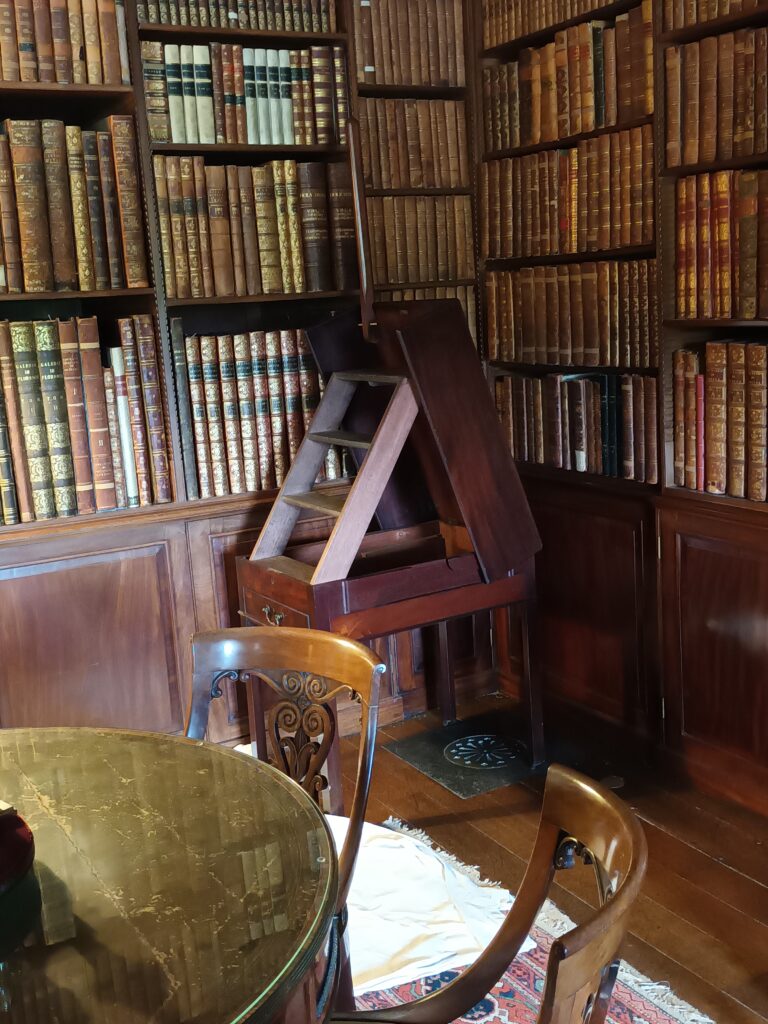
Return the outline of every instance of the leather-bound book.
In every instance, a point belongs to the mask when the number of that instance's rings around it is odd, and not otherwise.
[[[695,486],[698,491],[703,492],[705,488],[705,452],[706,448],[705,435],[705,378],[703,374],[697,373],[695,380],[696,425],[696,447],[695,451],[696,463]]]
[[[682,107],[682,75],[681,46],[669,46],[664,50],[665,64],[666,111],[666,166],[671,167],[679,166],[682,162],[682,123],[681,119]]]
[[[556,52],[555,43],[551,43],[542,48],[541,56],[541,141],[552,141],[558,138],[558,118],[556,84]]]
[[[224,129],[226,142],[232,144],[237,143],[237,118],[234,73],[234,57],[232,44],[224,43],[221,47],[221,61],[223,92],[224,118]]]
[[[733,264],[732,219],[733,171],[718,171],[713,174],[712,200],[713,204],[713,219],[717,249],[718,280],[717,285],[718,310],[717,315],[722,318],[730,318],[735,307],[733,285],[734,271]]]
[[[67,125],[65,131],[68,169],[79,289],[85,291],[95,290],[95,278],[84,158],[81,128]]]
[[[767,480],[768,440],[768,367],[766,354],[768,350],[764,344],[749,344],[745,345],[746,385],[746,497],[754,501],[765,501],[768,495]]]
[[[240,211],[245,269],[246,289],[246,295],[258,295],[261,291],[261,274],[260,270],[253,185],[250,167],[239,167],[237,170]]]
[[[535,49],[530,51],[530,67],[531,79],[530,102],[531,111],[530,118],[530,139],[532,144],[537,145],[541,140],[541,52]]]
[[[333,80],[332,72],[331,51],[330,47],[311,47],[310,52],[311,61],[315,127],[317,145],[331,145],[335,140]]]
[[[357,281],[357,258],[350,168],[346,162],[330,163],[327,168],[328,196],[331,238],[331,251],[335,289],[342,291],[355,289]]]
[[[683,349],[684,398],[684,485],[690,489],[697,489],[697,464],[699,453],[699,447],[697,439],[697,378],[699,374],[699,357],[695,352]]]
[[[335,45],[332,49],[332,57],[334,92],[334,117],[336,142],[340,145],[347,145],[348,141],[347,125],[349,114],[346,60],[343,47]]]
[[[67,406],[57,320],[34,322],[35,345],[46,429],[56,512],[58,516],[69,516],[77,514],[77,505],[71,443],[68,423]]]
[[[698,161],[709,162],[715,161],[717,154],[718,110],[717,83],[718,64],[717,66],[718,48],[717,37],[707,37],[699,42],[700,65],[699,69],[700,83],[699,115],[700,119]]]
[[[28,321],[10,323],[10,330],[15,376],[18,394],[26,462],[32,489],[32,499],[35,519],[48,519],[57,516],[43,402],[36,353],[34,324]]]
[[[115,0],[98,0],[98,17],[103,77],[104,84],[119,85],[122,81],[122,73],[120,59],[120,46],[119,42]]]
[[[301,398],[296,331],[288,329],[279,331],[283,381],[283,390],[289,458],[289,462],[293,461],[304,434],[304,422]]]
[[[755,131],[755,30],[748,30],[745,35],[744,62],[744,128],[741,146],[738,151],[737,156],[750,156],[754,154]]]
[[[283,291],[291,294],[295,289],[289,227],[287,197],[285,174],[285,162],[277,160],[272,163],[272,171],[274,186],[275,208],[278,242],[281,266],[281,275],[283,283]]]
[[[76,324],[74,319],[58,321],[59,338],[74,476],[77,510],[79,514],[91,513],[96,510],[86,414]]]
[[[727,423],[726,427],[727,449],[727,494],[736,497],[744,497],[746,480],[746,376],[745,345],[741,343],[731,342],[727,346]]]
[[[768,29],[764,28],[755,29],[755,73],[754,96],[754,152],[758,154],[765,153],[768,149]]]
[[[72,84],[72,63],[67,0],[50,0],[50,14],[54,72],[55,81],[60,84]],[[5,68],[3,64],[3,78],[7,80]],[[0,27],[0,35],[2,35],[2,27]]]
[[[152,490],[149,446],[137,344],[133,319],[128,317],[117,320],[122,354],[122,362],[116,366],[114,359],[114,349],[110,350],[113,368],[119,393],[122,389],[119,378],[124,378],[125,395],[128,416],[127,435],[131,439],[130,449],[131,459],[125,458],[126,466],[132,459],[134,467],[137,503],[146,506],[152,504]],[[134,487],[130,485],[127,489],[129,500],[133,493]]]
[[[100,188],[103,208],[109,280],[109,287],[116,289],[125,287],[125,278],[121,237],[116,175],[112,155],[112,147],[110,133],[99,131],[96,135],[96,141]]]
[[[709,493],[726,494],[727,474],[727,344],[722,343],[707,342],[706,347],[705,384],[705,490]]]
[[[0,383],[2,387],[10,450],[12,459],[16,498],[21,522],[29,522],[35,518],[32,488],[27,460],[22,421],[21,401],[16,378],[10,328],[8,321],[2,320],[0,324]]]
[[[81,0],[84,44],[87,76],[88,84],[100,84],[103,80],[101,49],[98,21],[98,7],[97,0]]]
[[[196,456],[192,409],[183,325],[180,318],[172,318],[170,324],[171,344],[179,421],[186,494],[187,500],[195,500],[200,497],[196,466]]]
[[[19,68],[20,52],[18,48],[14,10],[15,5],[13,0],[0,0],[0,65],[3,70],[3,79],[8,82],[19,81],[20,77]]]
[[[185,338],[185,352],[187,365],[196,462],[200,497],[205,498],[213,496],[213,476],[210,443],[208,433],[207,412],[202,368],[200,338],[194,335]]]
[[[7,416],[3,394],[0,391],[0,521],[5,525],[13,525],[19,522],[19,509],[13,473],[13,464]]]
[[[220,387],[217,340],[215,335],[203,335],[200,339],[200,350],[211,461],[213,490],[216,497],[229,494],[229,485],[226,452],[226,445]]]
[[[166,156],[155,154],[153,158],[153,168],[155,183],[155,188],[160,235],[164,280],[167,298],[173,298],[177,297],[173,235],[171,225],[170,205],[166,172]],[[178,204],[178,196],[174,201]]]
[[[118,507],[123,499],[127,508],[138,507],[142,502],[138,461],[142,459],[144,479],[146,483],[146,449],[136,452],[132,433],[130,405],[124,361],[123,350],[119,347],[110,347],[108,351],[111,375],[106,372],[104,378],[108,420],[115,478],[115,488]],[[114,383],[114,413],[111,409],[110,383]],[[115,413],[117,421],[118,446],[115,445],[115,432],[114,427]],[[148,500],[144,499],[143,504],[149,504],[151,500],[151,492]],[[124,488],[124,500],[122,493]]]
[[[128,288],[149,286],[143,219],[143,206],[139,188],[138,167],[134,121],[131,115],[113,115],[108,118],[108,125],[111,135],[124,259],[126,284]]]
[[[254,399],[260,479],[262,489],[269,490],[275,487],[274,453],[273,449],[267,361],[266,333],[262,331],[249,332],[253,378]]]
[[[228,202],[230,239],[232,254],[234,289],[236,295],[247,295],[246,282],[245,260],[240,205],[240,197],[238,167],[229,164],[226,168],[226,178]]]
[[[298,293],[306,291],[306,285],[303,261],[301,220],[300,215],[298,172],[297,163],[292,160],[284,160],[283,165],[285,188],[285,200],[293,290]]]
[[[620,431],[621,441],[621,477],[625,479],[635,479],[634,399],[633,386],[633,379],[631,375],[621,375],[620,393],[621,427]]]
[[[94,270],[94,281],[96,290],[104,290],[110,288],[110,276],[104,208],[102,197],[96,134],[92,131],[82,131],[82,139],[85,175]]]
[[[317,140],[317,131],[315,119],[315,112],[313,88],[313,73],[310,49],[302,49],[300,55],[302,106],[304,121],[304,136],[305,144],[315,144]]]
[[[303,329],[296,332],[297,338],[297,344],[299,379],[302,413],[305,434],[309,429],[320,399],[320,390],[317,365]]]
[[[646,483],[653,485],[658,484],[658,446],[657,423],[657,383],[654,377],[640,377],[635,379],[642,381],[643,405],[643,433],[645,454],[644,479]]]
[[[227,169],[222,166],[205,166],[205,171],[211,256],[215,293],[218,297],[235,294],[235,285],[229,213],[229,199],[227,185]]]
[[[180,157],[168,155],[165,161],[165,170],[171,235],[173,247],[173,260],[175,280],[175,293],[178,298],[188,298],[191,294],[190,274],[185,223],[184,206],[181,183]]]
[[[736,206],[738,249],[738,271],[737,316],[742,319],[755,319],[757,315],[758,287],[757,263],[758,257],[758,179],[757,172],[744,170],[739,173],[736,182],[737,191]]]
[[[629,14],[622,14],[615,19],[615,37],[616,47],[618,106],[618,124],[624,124],[631,120],[633,115],[633,76],[632,47]]]
[[[768,231],[760,229],[760,225],[768,224],[768,171],[757,171],[758,185],[758,205],[757,214],[758,236],[757,277],[758,290],[757,305],[757,317],[761,319],[768,319]]]
[[[260,490],[259,463],[253,387],[253,370],[249,336],[245,333],[240,333],[233,336],[233,353],[235,369],[243,470],[243,485],[246,491],[252,492]]]
[[[103,368],[103,381],[114,479],[116,500],[116,507],[121,509],[129,507],[126,484],[126,478],[121,441],[120,420],[118,412],[117,381],[112,367]],[[125,396],[121,394],[121,404],[124,416]],[[137,498],[135,492],[133,496],[133,506],[137,505]],[[124,380],[121,380],[121,388],[124,389]]]
[[[583,22],[577,26],[579,51],[580,98],[581,104],[581,132],[588,132],[593,131],[596,125],[595,116],[595,93],[593,41],[591,23]]]
[[[50,240],[40,122],[6,120],[5,129],[9,141],[15,191],[25,292],[50,291],[54,288],[53,265]]]
[[[329,291],[333,289],[331,266],[325,167],[322,163],[299,163],[298,168],[299,192],[306,285],[308,291]]]
[[[571,334],[572,362],[577,365],[584,365],[584,353],[585,345],[590,343],[585,337],[584,304],[584,297],[582,289],[582,265],[574,264],[569,267],[569,291],[571,314]]]
[[[161,376],[158,359],[156,332],[153,317],[147,313],[133,317],[136,338],[150,454],[150,463],[155,502],[168,502],[172,500],[172,493]]]
[[[96,505],[97,510],[101,511],[116,508],[115,483],[108,423],[97,321],[95,317],[77,318],[77,328],[83,389],[85,398],[89,445]]]
[[[262,289],[265,294],[284,292],[280,255],[273,171],[272,163],[252,168],[252,174]]]
[[[66,141],[64,123],[59,121],[41,121],[41,134],[49,223],[55,225],[51,238],[54,284],[56,290],[73,290],[77,288],[77,270],[72,212],[67,166]]]
[[[82,8],[80,0],[67,0],[67,6],[69,26],[69,37],[71,46],[72,62],[72,77],[74,83],[83,84],[87,82],[87,67],[85,57],[85,51],[84,28],[82,14]]]
[[[582,311],[584,327],[582,356],[580,362],[588,366],[599,365],[598,295],[596,263],[583,263],[581,267]]]
[[[274,460],[274,470],[276,486],[281,487],[289,462],[289,455],[282,371],[282,360],[279,331],[267,331],[265,336],[266,348],[266,365],[272,444]]]
[[[217,345],[222,405],[222,411],[230,492],[234,494],[242,493],[246,490],[245,483],[240,427],[240,420],[233,340],[231,335],[220,335],[216,337]]]
[[[15,31],[18,47],[18,55],[20,74],[20,81],[25,82],[34,82],[38,80],[34,17],[32,0],[14,0],[12,7],[15,18]]]
[[[673,352],[673,481],[676,486],[685,486],[685,435],[686,431],[685,414],[685,350],[679,349]]]
[[[735,44],[733,33],[726,33],[718,37],[717,84],[717,106],[718,110],[717,127],[717,159],[731,159],[734,154],[734,102]]]
[[[234,141],[240,144],[248,144],[248,139],[245,84],[245,76],[243,52],[243,47],[239,44],[232,46],[233,68],[233,84],[236,136]]]
[[[734,105],[733,140],[733,155],[737,157],[746,155],[747,150],[745,141],[747,110],[747,41],[751,31],[742,28],[734,33],[734,83],[733,87]]]
[[[211,297],[215,294],[208,209],[207,191],[204,160],[200,155],[192,158],[195,205],[200,256],[200,264],[203,289],[203,294],[207,297]]]
[[[34,44],[37,61],[37,80],[41,82],[55,82],[55,73],[49,0],[32,0],[32,8],[34,31]]]
[[[227,142],[222,55],[222,44],[217,42],[210,42],[209,47],[211,62],[211,74],[215,138],[216,144],[222,144]],[[264,66],[264,76],[267,70]]]
[[[611,128],[617,124],[618,116],[618,97],[616,35],[614,27],[605,27],[602,32],[603,46],[604,115],[604,125]]]
[[[171,139],[170,117],[163,44],[155,41],[141,40],[142,68],[149,135],[152,141],[165,142]]]

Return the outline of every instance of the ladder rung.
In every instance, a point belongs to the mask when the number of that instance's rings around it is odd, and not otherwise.
[[[328,515],[339,516],[343,509],[348,493],[332,494],[321,491],[311,491],[309,492],[282,496],[285,502],[295,507],[310,509]]]
[[[367,383],[375,386],[382,385],[391,385],[401,383],[405,378],[400,375],[395,375],[385,374],[374,371],[343,371],[337,372],[332,376],[348,381]]]
[[[298,580],[305,582],[310,582],[315,567],[283,555],[261,559],[256,559],[263,568],[270,569]]]
[[[372,442],[372,438],[361,434],[342,430],[330,430],[332,431],[310,432],[306,435],[309,439],[323,444],[355,448],[366,449],[370,448]]]

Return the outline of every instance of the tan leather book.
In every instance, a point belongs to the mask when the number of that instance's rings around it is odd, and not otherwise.
[[[587,192],[581,195],[586,214],[586,244],[585,248],[589,251],[595,251],[598,247],[598,239],[600,203],[599,139],[591,139],[586,142],[585,149],[587,161],[586,168],[587,173],[586,178]]]
[[[33,4],[32,0],[14,0],[12,7],[15,18],[15,31],[17,42],[20,79],[23,82],[33,82],[38,81],[37,58],[35,39],[35,23]]]
[[[287,194],[284,161],[274,161],[272,167],[274,186],[275,206],[279,251],[281,264],[281,272],[284,292],[290,293],[295,291],[295,281],[294,277],[288,215]]]
[[[176,287],[175,264],[170,214],[170,206],[166,173],[166,159],[164,155],[154,154],[153,159],[153,168],[162,254],[164,282],[167,298],[175,298],[177,294]]]
[[[275,487],[275,469],[270,404],[269,383],[267,367],[266,333],[262,331],[249,332],[251,352],[259,469],[262,489],[267,490]]]
[[[23,272],[24,290],[28,292],[53,290],[54,284],[53,263],[51,250],[40,121],[18,121],[6,120],[5,129],[8,138],[15,191]]]
[[[583,22],[577,28],[578,35],[581,115],[581,132],[591,132],[596,128],[595,110],[595,93],[593,40],[591,23]]]
[[[602,34],[603,42],[604,107],[604,122],[606,127],[616,126],[618,119],[617,64],[615,27],[605,27]]]
[[[193,173],[197,222],[197,229],[200,252],[200,262],[203,285],[203,294],[207,297],[212,297],[215,293],[211,248],[205,168],[203,157],[199,156],[193,158]]]
[[[146,108],[150,139],[154,141],[162,142],[170,140],[171,133],[163,45],[161,42],[142,40],[141,45],[142,68]]]
[[[643,183],[643,141],[642,130],[639,126],[629,131],[631,168],[630,177],[630,244],[639,245],[643,242],[644,226]]]
[[[37,80],[41,82],[55,82],[55,73],[49,0],[32,0],[32,12],[34,31],[34,47],[37,63]]]
[[[570,124],[569,89],[568,46],[565,31],[558,31],[555,36],[554,50],[555,70],[555,110],[557,133],[555,137],[566,138],[572,134]]]
[[[253,367],[251,357],[249,334],[241,333],[233,335],[233,350],[236,381],[243,469],[243,484],[247,492],[259,491],[261,484],[260,479],[257,434],[253,386]]]
[[[234,494],[243,493],[246,489],[240,425],[240,417],[233,340],[232,335],[218,335],[216,339],[221,389],[222,411],[230,492]]]
[[[680,349],[673,352],[673,481],[676,486],[686,486],[685,479],[685,436],[686,432],[685,411],[685,351]]]
[[[165,167],[171,235],[173,244],[173,259],[175,278],[175,290],[178,298],[188,298],[191,294],[191,288],[184,208],[181,181],[180,157],[170,155],[166,157]]]
[[[8,293],[18,293],[24,290],[23,270],[19,231],[18,215],[16,206],[10,150],[7,137],[0,134],[0,224],[2,240],[2,254],[6,277],[6,285]]]
[[[107,290],[110,286],[110,275],[109,256],[107,247],[106,226],[103,199],[101,189],[101,183],[96,132],[84,130],[81,134],[84,164],[94,270],[95,290]]]
[[[698,488],[698,467],[702,460],[703,452],[699,451],[699,438],[697,421],[698,411],[697,393],[699,372],[699,357],[695,352],[688,350],[683,350],[684,390],[684,485],[688,488],[694,490]]]
[[[754,501],[765,501],[768,493],[766,464],[768,459],[768,419],[767,412],[768,368],[766,360],[767,347],[762,344],[746,344],[745,349],[746,383],[746,497]]]
[[[119,319],[117,323],[123,360],[126,398],[127,398],[134,463],[138,490],[138,502],[141,507],[152,504],[152,491],[151,462],[142,388],[142,384],[134,322],[131,317]]]
[[[748,29],[741,29],[734,32],[733,97],[734,108],[733,133],[733,156],[742,156],[746,154],[746,145],[745,141],[746,123],[747,86],[746,73],[746,55],[747,39],[750,33]]]
[[[67,0],[50,0],[50,17],[55,81],[60,84],[72,84],[72,53],[71,49]],[[0,58],[2,58],[2,41],[3,28],[0,20]],[[3,63],[3,79],[9,80]],[[15,62],[18,67],[18,57]]]
[[[709,493],[722,494],[726,493],[728,452],[727,443],[727,344],[712,342],[707,342],[706,347],[705,386],[705,490]]]
[[[197,212],[197,204],[194,175],[193,158],[189,156],[180,156],[179,161],[180,183],[183,219],[184,219],[184,235],[186,239],[186,251],[190,285],[190,293],[192,297],[203,297],[205,293],[203,285]]]
[[[98,84],[103,82],[102,61],[100,38],[97,0],[81,0],[83,31],[87,79],[88,84]]]
[[[201,498],[213,497],[213,479],[210,446],[208,435],[207,417],[199,336],[194,335],[184,338],[190,398],[190,403],[199,494]]]
[[[293,330],[280,330],[280,344],[287,438],[289,463],[293,461],[304,436],[304,420],[302,404],[297,337],[297,332]]]
[[[717,86],[717,105],[718,109],[717,130],[717,159],[730,159],[734,154],[734,108],[735,42],[733,33],[726,33],[718,37]]]
[[[735,306],[734,273],[732,221],[733,215],[733,171],[718,171],[713,174],[711,187],[712,195],[714,235],[716,242],[716,251],[715,255],[718,269],[716,295],[717,303],[716,316],[723,318],[731,317]]]
[[[98,0],[97,4],[100,45],[102,61],[102,78],[105,84],[119,85],[122,81],[122,75],[120,59],[120,48],[117,23],[115,0]]]
[[[315,138],[318,145],[332,145],[335,141],[334,118],[334,102],[331,51],[330,47],[311,47],[310,52],[314,109]]]
[[[569,94],[569,112],[570,134],[577,135],[583,131],[581,118],[582,106],[581,88],[582,80],[580,65],[580,46],[578,26],[566,28],[567,60],[567,75]]]
[[[590,343],[585,337],[584,298],[582,287],[582,266],[578,264],[569,266],[569,285],[571,316],[571,335],[572,363],[576,365],[585,365],[584,353],[585,345]]]
[[[113,158],[116,176],[117,195],[121,229],[126,284],[128,288],[149,286],[143,217],[143,206],[138,177],[138,160],[133,117],[129,115],[111,115],[108,119],[108,126],[112,139]]]
[[[96,509],[86,413],[76,324],[74,320],[58,321],[64,390],[71,447],[77,510],[79,514],[92,513]]]
[[[229,481],[227,463],[227,454],[220,384],[217,339],[215,335],[201,335],[200,340],[200,353],[211,465],[212,480],[214,495],[218,497],[229,493]]]
[[[77,329],[83,389],[85,399],[88,434],[96,508],[101,511],[115,508],[117,500],[104,386],[102,362],[97,321],[95,317],[77,318]]]
[[[79,290],[90,291],[95,289],[95,280],[85,168],[81,129],[76,126],[66,126],[65,131],[70,194],[71,201]]]
[[[698,42],[686,44],[682,49],[683,105],[682,109],[683,119],[683,133],[682,160],[683,164],[694,164],[699,162],[700,90],[700,54]]]
[[[727,447],[727,493],[734,497],[745,497],[746,480],[746,356],[744,343],[729,342],[727,346],[727,423],[726,427]]]
[[[252,175],[262,288],[265,294],[284,292],[280,255],[273,172],[273,164],[267,164],[260,167],[252,167]]]
[[[734,150],[736,156],[750,156],[754,154],[755,132],[755,33],[752,29],[744,31],[744,68],[743,91],[744,112],[743,129],[740,140],[737,141],[737,134],[735,130],[734,138]],[[739,107],[737,102],[737,112]]]
[[[717,37],[707,37],[699,42],[700,62],[700,93],[699,114],[700,118],[699,137],[699,152],[698,157],[701,162],[713,162],[717,155],[718,108],[717,85],[717,70],[718,44]]]
[[[227,169],[222,166],[205,166],[210,245],[215,295],[220,296],[235,295],[235,286],[232,245],[230,232],[229,199],[227,184]]]
[[[284,167],[287,219],[293,286],[293,290],[298,293],[306,291],[306,284],[303,259],[302,230],[300,212],[298,170],[296,162],[292,160],[285,160]]]
[[[229,164],[226,168],[226,180],[228,203],[230,243],[231,244],[234,288],[236,295],[243,295],[247,294],[244,247],[240,206],[240,196],[238,167]]]
[[[67,0],[67,7],[69,27],[69,37],[71,46],[72,62],[72,78],[74,83],[83,84],[87,83],[87,66],[85,56],[85,44],[81,0]]]
[[[757,260],[758,256],[758,181],[757,172],[744,170],[738,173],[736,180],[737,195],[736,208],[738,247],[738,271],[737,316],[742,319],[753,319],[757,317],[758,285]]]
[[[557,72],[556,65],[556,46],[554,42],[543,47],[541,53],[540,79],[541,87],[541,141],[552,141],[558,138]]]
[[[246,295],[258,295],[261,291],[261,279],[255,211],[255,204],[251,171],[250,167],[238,167],[237,171],[245,269],[246,287]]]
[[[3,70],[3,79],[8,82],[19,81],[20,77],[19,67],[20,55],[16,35],[16,25],[14,13],[15,5],[14,0],[0,0],[0,66]]]
[[[682,69],[681,46],[669,46],[664,50],[665,66],[666,112],[666,166],[671,167],[679,166],[682,162],[682,124],[681,120],[682,106]],[[715,73],[717,67],[715,62]]]
[[[48,213],[48,223],[57,226],[51,235],[51,242],[54,284],[55,290],[73,290],[77,288],[77,269],[72,209],[67,168],[66,136],[63,121],[41,121],[41,134]]]

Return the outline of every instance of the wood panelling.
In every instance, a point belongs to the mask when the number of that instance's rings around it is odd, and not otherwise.
[[[635,729],[647,726],[653,688],[649,686],[653,605],[652,537],[653,521],[649,505],[643,501],[610,496],[603,492],[575,486],[565,488],[528,480],[525,484],[544,546],[536,560],[538,604],[539,650],[545,693],[574,703]]]
[[[180,730],[189,678],[188,638],[194,628],[185,527],[183,523],[71,534],[0,550],[0,722],[1,726],[98,725],[164,731]]]
[[[666,745],[684,756],[688,771],[704,779],[718,778],[721,790],[768,809],[768,651],[768,529],[761,515],[739,516],[691,512],[689,507],[670,501],[658,510],[662,547],[662,623],[665,659]]]

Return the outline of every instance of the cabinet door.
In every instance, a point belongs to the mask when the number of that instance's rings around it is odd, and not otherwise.
[[[662,548],[662,615],[666,708],[665,732],[667,745],[684,756],[688,772],[724,793],[768,810],[768,551],[768,532],[763,513],[728,509],[692,514],[682,503],[663,502],[659,511]]]
[[[195,631],[185,523],[155,524],[151,522],[121,528],[119,520],[107,527],[91,523],[80,529],[30,531],[19,544],[3,542],[0,552],[0,726],[105,726],[168,732],[182,730],[190,670],[189,637]]]

